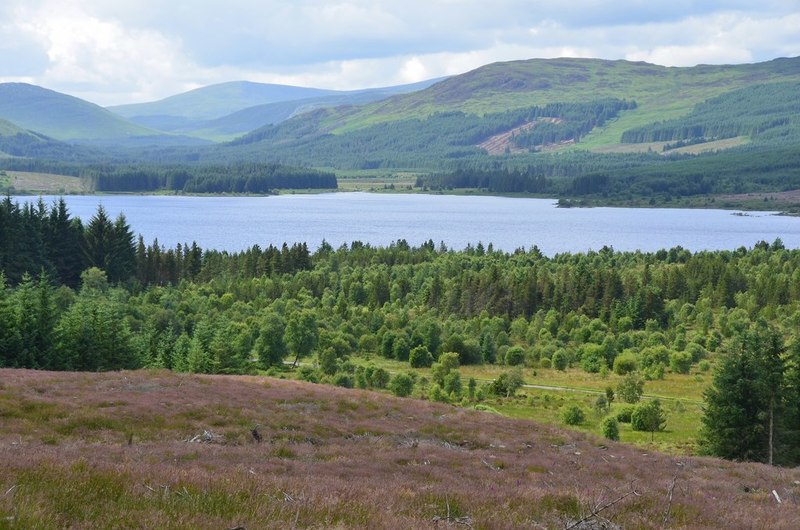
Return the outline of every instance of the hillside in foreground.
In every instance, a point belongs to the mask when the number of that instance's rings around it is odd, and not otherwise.
[[[0,528],[351,528],[665,528],[795,528],[800,514],[800,471],[702,458],[670,457],[619,444],[493,414],[367,392],[259,377],[178,375],[165,372],[68,373],[0,370]]]

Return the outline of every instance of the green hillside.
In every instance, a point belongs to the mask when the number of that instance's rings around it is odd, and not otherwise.
[[[428,89],[359,107],[320,109],[276,125],[260,128],[233,142],[197,154],[201,160],[219,162],[247,159],[374,173],[414,172],[418,188],[438,190],[477,189],[494,193],[527,193],[605,201],[642,201],[670,202],[671,198],[719,194],[782,191],[800,188],[800,167],[794,154],[800,150],[800,109],[796,95],[800,90],[800,59],[781,59],[754,65],[671,68],[621,61],[565,59],[498,63],[437,83]]]
[[[33,133],[31,133],[7,120],[3,119],[0,119],[0,137],[4,138],[16,136],[21,134],[24,135],[37,136]]]
[[[638,106],[635,112],[627,113],[617,121],[585,140],[588,147],[619,143],[622,131],[657,121],[678,117],[690,112],[695,105],[707,99],[738,88],[777,81],[800,80],[800,58],[782,59],[761,63],[744,65],[700,66],[685,68],[665,67],[639,62],[601,60],[597,59],[538,59],[490,64],[462,75],[449,78],[425,90],[365,106],[356,112],[340,112],[329,117],[325,124],[332,130],[339,133],[366,127],[375,123],[425,117],[435,112],[458,111],[481,114],[558,102],[572,102],[611,98],[635,100]]]
[[[156,131],[133,124],[98,106],[80,99],[40,87],[22,83],[0,83],[0,118],[10,121],[22,128],[35,131],[61,141],[78,141],[100,139],[106,141],[161,134]]]
[[[24,129],[6,120],[0,118],[0,158],[12,157],[53,158],[64,160],[73,160],[88,153],[85,149],[64,143],[35,132]]]

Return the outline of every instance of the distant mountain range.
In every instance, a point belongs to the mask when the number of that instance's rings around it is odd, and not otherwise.
[[[439,81],[435,79],[412,84],[351,91],[340,91],[240,81],[212,85],[169,97],[155,102],[115,106],[107,108],[136,124],[149,128],[219,141],[228,140],[265,125],[278,123],[300,113],[317,108],[362,104],[382,100],[398,94],[403,94],[423,89]]]
[[[800,58],[782,58],[762,63],[674,68],[640,62],[561,58],[493,63],[458,76],[410,85],[346,92],[239,81],[200,88],[155,102],[105,108],[39,87],[16,83],[0,84],[0,133],[6,155],[45,159],[92,159],[91,150],[72,155],[69,143],[103,147],[103,155],[124,164],[225,165],[253,162],[367,172],[437,174],[442,178],[421,182],[422,186],[553,193],[596,193],[624,195],[628,189],[640,194],[689,194],[800,187]],[[504,187],[496,186],[497,178],[515,182]]]

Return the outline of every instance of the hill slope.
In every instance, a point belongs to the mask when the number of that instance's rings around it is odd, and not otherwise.
[[[0,117],[12,122],[20,127],[40,133],[62,141],[77,141],[101,139],[105,141],[120,140],[135,137],[154,136],[160,133],[126,121],[118,116],[98,106],[80,99],[37,86],[21,83],[2,83],[0,87]]]
[[[424,117],[436,112],[461,111],[469,113],[482,114],[551,103],[585,101],[606,98],[633,99],[639,104],[636,112],[629,113],[594,139],[595,144],[618,143],[622,131],[637,126],[686,114],[698,103],[731,90],[775,81],[800,80],[800,58],[784,58],[758,64],[712,66],[703,65],[683,68],[666,67],[640,62],[564,58],[560,59],[536,59],[521,61],[494,63],[443,81],[425,90],[365,106],[357,112],[331,116],[328,121],[329,126],[340,132],[361,128],[380,122]]]
[[[343,105],[358,105],[381,100],[397,94],[403,94],[426,88],[440,79],[435,79],[412,84],[351,91],[340,91],[241,81],[218,84],[200,88],[155,102],[108,107],[114,112],[144,126],[166,131],[182,133],[213,140],[228,140],[262,126],[281,122],[296,114],[317,108],[325,108]]]
[[[63,160],[73,160],[82,158],[89,155],[88,151],[80,147],[67,144],[53,139],[38,133],[26,130],[4,119],[0,119],[0,159],[7,156],[16,157],[41,158],[49,158]]]
[[[270,103],[340,94],[339,91],[274,84],[257,83],[246,81],[233,81],[199,88],[152,102],[122,105],[107,107],[110,111],[127,118],[150,116],[169,116],[205,120],[218,118],[249,107]]]
[[[70,373],[0,370],[0,413],[4,427],[0,435],[0,492],[0,519],[13,527],[283,528],[287,527],[414,528],[433,526],[488,528],[794,528],[800,514],[800,471],[698,458],[673,458],[497,415],[372,393],[260,377],[176,375],[164,372]]]

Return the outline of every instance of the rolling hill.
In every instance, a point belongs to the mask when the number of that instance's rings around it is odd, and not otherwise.
[[[322,109],[253,131],[231,143],[208,150],[200,156],[217,161],[233,158],[252,158],[346,170],[379,171],[409,171],[450,175],[443,178],[422,178],[417,185],[434,189],[479,188],[492,192],[527,192],[553,196],[590,195],[624,197],[629,189],[642,196],[662,196],[664,202],[674,195],[781,191],[800,187],[800,168],[794,165],[800,138],[796,92],[800,84],[800,57],[747,65],[670,68],[643,63],[586,59],[534,60],[492,64],[436,84],[424,90],[357,107]],[[502,146],[485,147],[502,138]]]
[[[199,88],[154,102],[131,104],[107,107],[111,111],[128,119],[149,116],[169,116],[205,120],[218,118],[252,106],[278,102],[341,94],[337,91],[284,85],[257,83],[246,81],[233,81]]]
[[[389,397],[385,394],[253,376],[206,376],[147,371],[103,373],[64,373],[0,369],[0,466],[0,520],[7,528],[429,528],[570,528],[577,529],[652,528],[751,528],[794,529],[800,514],[800,473],[796,470],[694,457],[672,456],[522,420],[425,401]]]
[[[46,135],[57,140],[76,142],[91,140],[102,140],[106,142],[119,141],[137,137],[158,136],[164,134],[129,122],[98,106],[77,98],[33,85],[21,83],[0,83],[0,118],[10,121],[20,127]]]
[[[359,105],[426,88],[441,79],[434,79],[412,84],[351,91],[339,91],[242,81],[224,83],[200,88],[155,102],[108,107],[110,110],[140,125],[160,130],[189,135],[216,141],[229,140],[265,125],[279,123],[297,114],[318,108]]]
[[[332,113],[325,122],[329,130],[339,133],[366,127],[376,123],[426,117],[434,113],[457,111],[479,115],[559,102],[577,102],[608,98],[636,100],[637,111],[628,113],[586,142],[590,146],[619,143],[622,132],[627,129],[658,121],[679,117],[688,113],[699,103],[728,91],[749,86],[780,81],[800,80],[800,57],[777,59],[762,63],[735,65],[680,67],[665,67],[641,62],[613,61],[594,59],[537,59],[489,64],[467,73],[449,78],[424,90],[364,106],[358,112]]]
[[[44,135],[24,129],[4,119],[0,119],[0,158],[12,157],[35,158],[48,158],[64,160],[74,160],[89,156],[87,149],[55,140]]]

